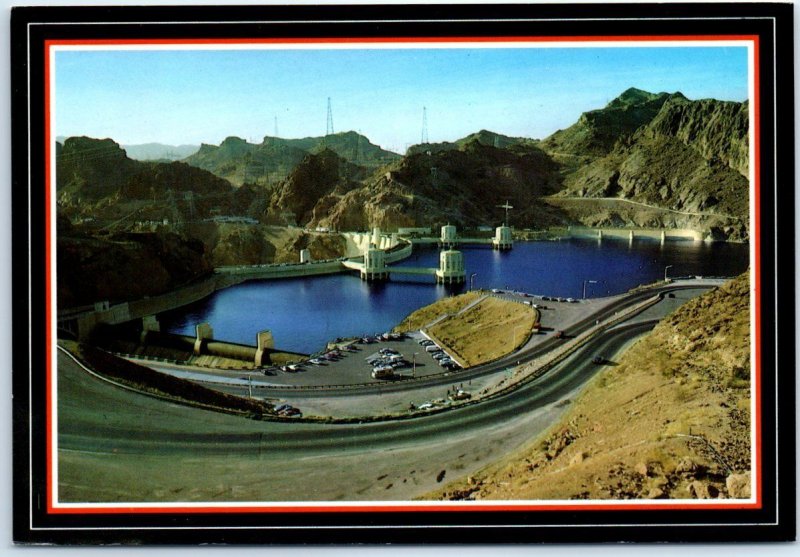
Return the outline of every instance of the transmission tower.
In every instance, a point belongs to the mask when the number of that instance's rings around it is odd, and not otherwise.
[[[326,136],[334,134],[333,119],[332,113],[331,100],[329,96],[327,99],[327,119]]]
[[[421,144],[425,144],[429,143],[426,107],[423,107],[422,127],[421,136]]]

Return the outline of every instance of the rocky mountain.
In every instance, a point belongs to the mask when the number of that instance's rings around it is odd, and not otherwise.
[[[355,132],[291,140],[266,136],[259,145],[231,136],[217,146],[205,145],[183,162],[162,163],[134,161],[111,139],[69,138],[57,146],[57,181],[60,209],[72,218],[87,215],[109,223],[139,220],[190,222],[219,215],[231,215],[273,225],[323,226],[339,230],[355,230],[378,226],[387,230],[410,226],[435,226],[449,222],[460,226],[497,225],[503,216],[496,206],[508,200],[513,207],[510,224],[521,229],[565,225],[699,228],[717,239],[748,239],[748,104],[707,99],[692,101],[680,93],[651,93],[631,87],[605,107],[585,113],[573,125],[541,141],[509,136],[483,130],[453,142],[410,146],[405,157],[383,150]]]
[[[686,499],[747,498],[751,495],[750,364],[750,292],[747,272],[715,290],[687,302],[664,320],[648,335],[598,373],[576,399],[559,402],[559,406],[566,409],[559,422],[517,452],[466,479],[445,487],[426,498],[500,500],[537,499]]]
[[[583,113],[575,124],[564,130],[558,130],[542,142],[542,147],[549,152],[596,156],[607,154],[621,138],[629,135],[645,124],[649,123],[658,113],[666,101],[671,98],[685,99],[681,93],[670,94],[666,93],[651,93],[634,88],[629,88],[603,108]]]
[[[64,214],[110,220],[121,218],[135,211],[139,218],[182,220],[207,217],[215,210],[226,209],[234,199],[232,195],[234,190],[230,183],[208,172],[181,162],[144,162],[132,160],[120,146],[111,139],[96,139],[85,137],[71,137],[56,146],[56,184],[59,209]]]
[[[218,146],[203,144],[197,153],[185,159],[188,164],[207,170],[230,181],[233,185],[241,185],[247,183],[268,184],[273,185],[286,178],[297,165],[309,154],[316,154],[326,149],[333,152],[350,163],[370,169],[376,168],[399,158],[397,154],[386,151],[373,144],[363,135],[350,131],[322,137],[313,137],[298,139],[288,139],[266,136],[260,144],[253,144],[237,137],[228,137]]]
[[[537,197],[558,191],[557,165],[541,150],[531,145],[515,145],[510,149],[498,148],[484,144],[478,137],[460,142],[457,148],[411,154],[370,175],[349,164],[329,150],[306,158],[275,191],[270,206],[270,222],[288,210],[299,225],[323,226],[340,230],[358,230],[378,226],[388,230],[406,226],[428,226],[450,222],[461,226],[498,223],[503,214],[495,205],[508,200],[520,210],[515,211],[512,222],[525,223],[549,218],[534,208]]]
[[[169,145],[158,143],[144,143],[146,144],[122,145],[129,158],[142,161],[175,161],[183,159],[193,154],[199,150],[200,145],[190,145],[186,144],[178,145]]]
[[[323,209],[331,196],[342,196],[361,185],[360,181],[365,178],[365,169],[350,163],[330,149],[326,148],[316,154],[307,154],[288,176],[273,192],[266,213],[267,222],[278,224],[314,224],[318,219],[317,210],[320,209],[320,216],[325,214]]]
[[[436,153],[443,151],[458,150],[462,148],[467,144],[472,142],[476,142],[482,145],[505,149],[517,146],[536,146],[539,142],[533,139],[507,136],[486,130],[480,130],[480,131],[469,135],[454,142],[428,143],[423,143],[410,146],[406,152],[406,156],[417,154]]]
[[[582,220],[581,214],[591,212],[591,200],[598,198],[631,201],[649,206],[642,209],[647,218],[630,217],[630,205],[622,211],[607,212],[604,220],[593,219],[592,226],[670,226],[714,229],[719,237],[745,239],[749,236],[748,169],[748,104],[707,99],[692,101],[680,94],[655,94],[629,89],[605,108],[582,115],[576,124],[545,139],[541,146],[563,164],[564,190],[559,194],[563,198],[584,198],[589,209],[581,209],[580,204],[556,202],[557,206],[578,220]],[[660,216],[651,209],[664,210]]]
[[[57,242],[58,304],[61,309],[97,302],[101,300],[122,301],[165,293],[209,273],[211,269],[203,244],[197,240],[191,240],[173,233],[117,233],[109,235],[89,235],[73,230],[62,220],[59,227]]]

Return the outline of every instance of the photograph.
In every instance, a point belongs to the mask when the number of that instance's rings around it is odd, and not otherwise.
[[[570,526],[587,530],[585,541],[690,538],[658,527],[685,523],[713,528],[720,539],[793,539],[794,501],[780,500],[777,469],[795,444],[777,429],[778,415],[795,416],[776,393],[793,396],[793,322],[776,333],[778,299],[794,300],[775,278],[793,282],[792,263],[778,273],[777,230],[793,226],[793,214],[773,212],[794,194],[777,190],[778,174],[793,172],[791,127],[778,79],[792,79],[790,52],[780,64],[776,42],[792,8],[746,5],[715,8],[731,22],[685,7],[686,14],[669,21],[651,4],[637,26],[595,6],[607,24],[523,7],[488,18],[485,10],[438,12],[384,6],[382,11],[291,8],[151,8],[15,9],[12,18],[12,82],[28,89],[14,97],[15,224],[14,285],[29,330],[15,331],[15,417],[15,455],[17,540],[85,543],[103,539],[195,543],[227,526],[242,528],[225,541],[252,542],[251,532],[307,529],[322,539],[371,540],[367,525],[405,536],[415,527],[451,532],[483,524],[494,542],[501,528],[520,527],[512,541],[566,541]],[[792,356],[778,356],[779,335]]]

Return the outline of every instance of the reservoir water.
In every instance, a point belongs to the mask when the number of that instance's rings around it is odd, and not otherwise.
[[[582,298],[584,281],[598,281],[585,284],[588,298],[622,293],[636,286],[662,280],[667,266],[669,276],[733,276],[746,271],[749,261],[748,244],[681,242],[647,242],[570,240],[564,241],[516,242],[512,251],[498,252],[487,246],[462,246],[467,272],[467,285],[456,290],[435,284],[432,277],[401,277],[382,284],[366,284],[355,273],[276,280],[249,281],[217,292],[204,300],[160,316],[163,331],[193,335],[196,323],[207,322],[212,325],[216,339],[253,345],[258,330],[272,330],[277,348],[311,354],[322,349],[333,338],[386,332],[411,312],[438,299],[465,290],[474,272],[474,288],[509,288],[534,294]],[[396,266],[438,267],[438,249],[415,248],[414,254]]]

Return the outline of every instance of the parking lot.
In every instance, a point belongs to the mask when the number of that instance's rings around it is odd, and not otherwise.
[[[271,368],[268,375],[252,375],[253,383],[267,383],[277,385],[346,385],[376,383],[383,383],[442,373],[448,370],[441,366],[419,341],[425,338],[419,333],[412,333],[401,338],[383,339],[378,335],[371,337],[371,342],[356,341],[350,344],[341,343],[339,349],[330,351],[326,355],[329,359],[315,358],[319,363],[305,362],[294,370],[288,369]],[[407,363],[394,369],[392,378],[375,379],[371,376],[376,366],[367,362],[382,357],[381,350],[388,355],[395,353]]]

